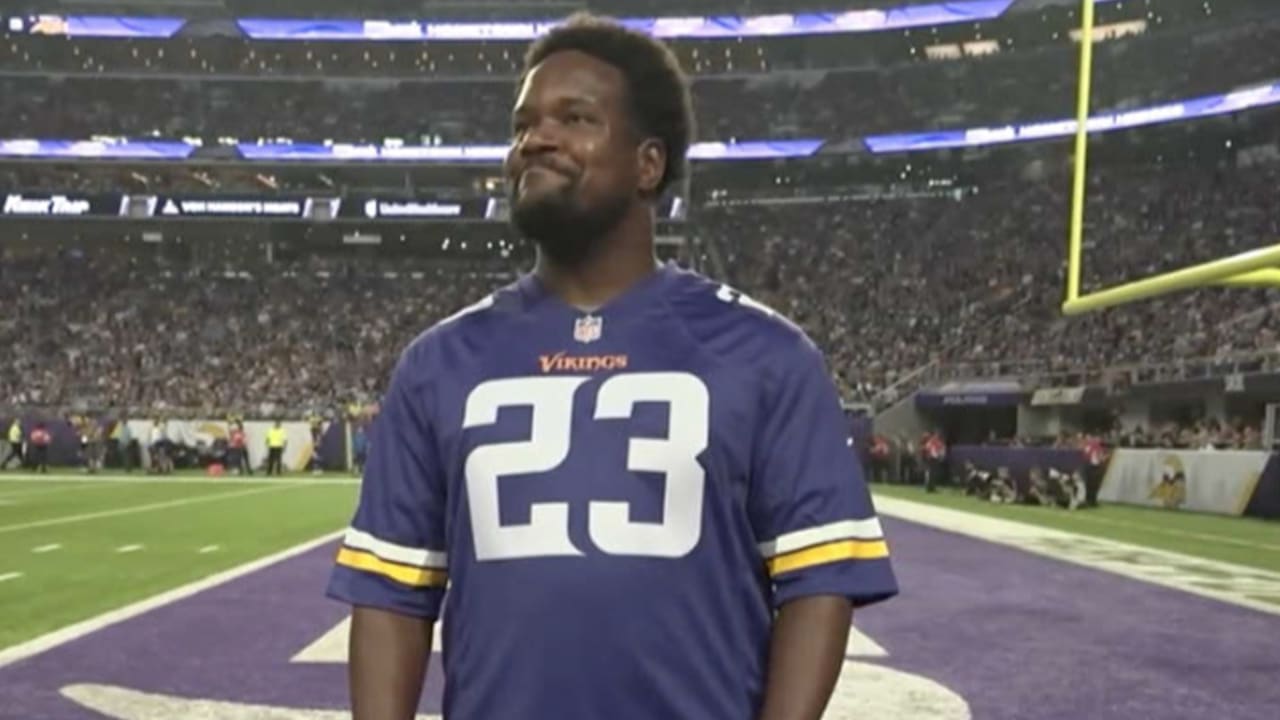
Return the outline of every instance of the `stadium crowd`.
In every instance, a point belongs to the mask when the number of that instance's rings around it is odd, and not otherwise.
[[[1226,361],[1241,354],[1280,352],[1280,296],[1273,290],[1218,289],[1184,293],[1067,320],[1060,315],[1066,209],[1060,176],[1036,182],[1004,181],[952,196],[884,199],[836,204],[728,205],[704,208],[695,216],[699,234],[720,249],[729,281],[801,323],[826,352],[848,398],[869,400],[928,366],[971,376],[1018,372],[1051,381],[1053,373],[1200,358]],[[0,324],[0,343],[11,349],[0,362],[0,403],[47,405],[94,403],[131,406],[254,407],[261,403],[314,407],[375,398],[398,349],[425,327],[509,278],[522,260],[494,258],[484,274],[423,267],[416,275],[401,261],[301,258],[268,266],[259,259],[175,261],[158,252],[129,251],[99,244],[6,258],[0,265],[0,293],[13,300]],[[1266,166],[1227,173],[1100,174],[1092,180],[1086,290],[1257,247],[1259,238],[1280,236],[1280,219],[1269,199],[1280,178],[1280,167]]]
[[[9,350],[0,361],[0,402],[7,405],[67,408],[146,408],[182,414],[230,410],[268,415],[281,409],[295,413],[375,400],[401,347],[432,322],[453,311],[463,299],[481,297],[493,284],[469,272],[365,259],[357,267],[314,258],[243,273],[245,262],[169,262],[162,253],[130,252],[98,244],[57,252],[11,257],[0,263],[0,282],[12,310],[0,324],[0,340]]]
[[[1159,364],[1175,359],[1216,358],[1280,349],[1280,294],[1270,290],[1215,289],[1184,293],[1066,320],[1058,308],[1064,285],[1064,242],[1068,213],[1065,177],[1056,176],[1037,182],[1015,181],[986,186],[958,201],[947,197],[872,201],[817,208],[803,204],[726,206],[703,211],[706,226],[726,250],[732,280],[798,321],[826,348],[850,395],[868,398],[925,366],[942,363],[960,375],[1030,374],[1045,378],[1087,367],[1096,371],[1118,364]],[[1275,166],[1218,174],[1190,170],[1154,174],[1108,172],[1092,177],[1083,284],[1088,291],[1244,251],[1280,234],[1280,220],[1269,198],[1280,174]]]

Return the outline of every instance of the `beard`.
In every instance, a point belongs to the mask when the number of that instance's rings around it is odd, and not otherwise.
[[[612,196],[593,206],[589,206],[579,200],[574,183],[532,197],[521,198],[518,182],[510,197],[510,214],[512,225],[526,238],[533,241],[548,258],[562,266],[580,265],[594,254],[602,244],[605,236],[620,222],[628,209],[629,199],[625,196]]]

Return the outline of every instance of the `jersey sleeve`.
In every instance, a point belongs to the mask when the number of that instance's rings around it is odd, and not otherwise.
[[[754,438],[748,509],[758,547],[774,587],[774,607],[804,595],[833,594],[848,597],[858,607],[885,600],[898,592],[887,545],[864,478],[864,473],[850,443],[848,423],[820,352],[804,335],[784,352],[776,353],[767,373],[767,398],[762,407],[764,416]]]
[[[425,618],[437,618],[444,598],[448,564],[445,543],[445,480],[440,469],[434,435],[427,409],[430,400],[425,385],[417,379],[425,377],[423,368],[414,366],[412,346],[398,363],[379,412],[369,431],[367,457],[357,510],[338,551],[327,591],[329,597],[355,605],[368,606]]]

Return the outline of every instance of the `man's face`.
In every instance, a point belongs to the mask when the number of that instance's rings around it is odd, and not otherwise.
[[[511,215],[514,226],[555,261],[572,265],[586,258],[605,234],[616,226],[637,196],[637,154],[626,103],[625,77],[616,68],[579,51],[564,51],[549,56],[529,73],[518,96],[512,118],[513,138],[504,168],[511,201]]]

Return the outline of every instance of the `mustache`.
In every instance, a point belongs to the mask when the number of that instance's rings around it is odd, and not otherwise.
[[[545,170],[571,179],[576,177],[577,173],[576,169],[550,159],[537,159],[520,164],[513,168],[513,179],[517,179],[530,170],[537,169]]]

